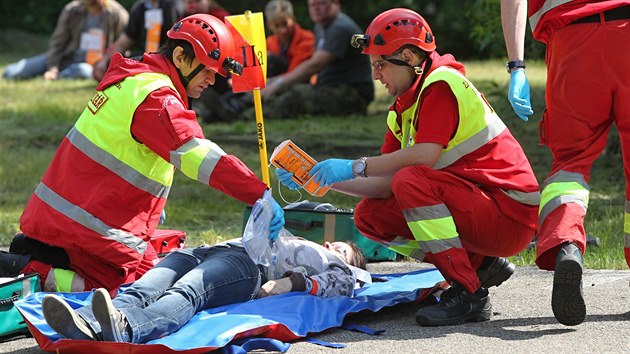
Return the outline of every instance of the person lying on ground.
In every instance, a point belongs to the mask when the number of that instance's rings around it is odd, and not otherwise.
[[[322,245],[294,236],[280,236],[275,242],[283,246],[278,248],[277,263],[266,266],[256,264],[247,252],[241,238],[215,245],[179,250],[169,255],[141,278],[111,300],[108,291],[99,288],[94,292],[91,305],[74,310],[63,299],[53,294],[46,295],[42,302],[43,314],[48,324],[63,337],[74,339],[143,343],[165,336],[176,331],[186,324],[196,313],[206,309],[291,292],[300,292],[323,297],[352,296],[361,273],[365,273],[366,261],[357,245],[351,242],[326,242]]]

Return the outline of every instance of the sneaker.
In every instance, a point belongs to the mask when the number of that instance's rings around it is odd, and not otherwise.
[[[481,287],[474,293],[470,294],[460,287],[451,287],[447,299],[443,298],[435,305],[424,307],[420,309],[416,312],[416,322],[421,325],[426,326],[434,326],[455,325],[462,324],[466,322],[477,322],[486,321],[490,319],[492,315],[492,307],[489,298],[488,289]]]
[[[583,263],[583,258],[580,250],[574,243],[567,243],[561,247],[557,256],[553,283],[552,298],[552,308],[555,318],[561,323],[568,326],[578,325],[584,321],[586,313],[586,307],[584,299],[582,285]]]
[[[92,299],[92,310],[95,318],[101,326],[103,341],[119,342],[125,342],[123,335],[127,329],[127,322],[125,316],[119,310],[114,307],[109,294],[104,288],[100,288],[94,291]]]
[[[68,303],[56,295],[52,294],[47,294],[42,301],[42,311],[45,319],[52,329],[66,338],[70,339],[93,340],[97,340],[96,336],[85,320],[78,315],[69,305]]]
[[[501,257],[492,257],[486,256],[483,261],[477,272],[478,277],[481,283],[481,287],[488,288],[501,285],[505,281],[511,277],[515,270],[515,265],[511,263],[508,259]]]

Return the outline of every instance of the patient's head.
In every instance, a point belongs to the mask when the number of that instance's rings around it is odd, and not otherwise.
[[[323,247],[331,251],[340,255],[347,263],[351,265],[366,270],[366,260],[359,246],[355,243],[351,241],[338,241],[332,242],[324,241]]]

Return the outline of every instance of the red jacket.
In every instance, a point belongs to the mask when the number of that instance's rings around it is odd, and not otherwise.
[[[480,148],[464,156],[452,164],[442,169],[459,177],[472,182],[500,197],[504,197],[500,190],[511,190],[529,193],[539,191],[539,185],[527,158],[521,146],[507,128],[504,131]],[[460,120],[457,100],[448,85],[439,81],[430,85],[423,91],[417,114],[418,132],[415,139],[415,143],[437,143],[446,146],[455,134]],[[419,77],[409,90],[398,97],[390,109],[398,112],[402,112],[412,107],[416,100],[422,84]],[[449,54],[441,56],[434,51],[430,56],[433,61],[429,73],[441,66],[448,66],[457,70],[464,75],[466,69]],[[401,143],[389,128],[381,151],[385,154],[401,149]],[[511,209],[503,211],[514,219],[519,220],[532,227],[536,227],[536,220],[523,220],[521,210]],[[523,204],[521,209],[528,210],[537,207]]]
[[[119,235],[135,235],[134,243],[147,242],[155,230],[168,195],[156,196],[131,184],[108,168],[82,152],[65,136],[40,184],[52,192],[47,195],[33,194],[27,204],[20,220],[20,228],[25,235],[51,245],[64,248],[68,252],[72,268],[90,283],[111,289],[133,279],[144,254],[114,240]],[[144,72],[164,73],[170,77],[177,92],[168,87],[163,87],[150,93],[134,112],[130,132],[133,137],[165,160],[170,162],[170,153],[194,138],[205,139],[194,112],[188,109],[185,89],[180,80],[175,67],[165,58],[158,54],[145,54],[142,61],[124,58],[117,53],[97,88],[98,92],[129,77]],[[222,155],[217,163],[209,179],[209,185],[245,203],[253,204],[267,188],[239,159],[231,155]],[[50,194],[62,202],[63,208],[55,207],[44,201]],[[94,229],[94,225],[108,229],[106,236]]]

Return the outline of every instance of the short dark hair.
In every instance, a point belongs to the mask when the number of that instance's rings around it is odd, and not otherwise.
[[[344,242],[350,246],[350,247],[353,251],[353,256],[349,263],[351,265],[362,269],[367,270],[367,262],[362,250],[358,245],[358,244],[352,241],[342,241]]]
[[[188,41],[177,39],[168,38],[162,46],[158,52],[172,61],[173,52],[178,46],[183,48],[184,61],[191,65],[196,56],[194,50],[192,46]]]

